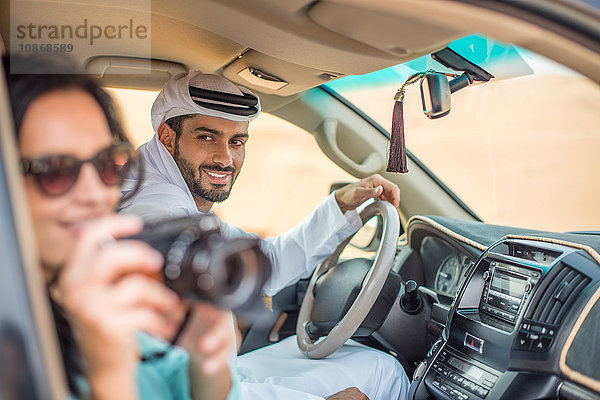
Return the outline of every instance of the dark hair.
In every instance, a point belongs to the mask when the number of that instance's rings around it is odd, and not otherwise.
[[[184,115],[173,117],[166,120],[165,123],[171,127],[175,131],[176,135],[175,140],[175,146],[178,150],[179,142],[180,138],[183,127],[183,122],[187,119],[194,117],[195,114],[188,114]]]
[[[93,97],[102,109],[113,137],[123,142],[128,142],[112,101],[109,95],[97,82],[87,75],[68,57],[45,57],[3,56],[2,61],[6,76],[16,133],[18,137],[23,119],[31,103],[41,96],[54,90],[75,89],[81,90]],[[80,398],[82,394],[77,382],[77,377],[85,375],[80,353],[65,311],[48,293],[54,320],[69,389],[73,396]],[[54,283],[50,282],[49,287]]]
[[[40,57],[10,56],[3,56],[3,64],[6,75],[16,134],[18,136],[24,116],[31,103],[40,96],[55,90],[76,89],[84,91],[95,99],[103,111],[113,137],[126,142],[128,141],[118,117],[113,102],[107,92],[93,79],[87,75],[68,57],[54,57],[50,56]],[[70,70],[74,73],[64,73]]]

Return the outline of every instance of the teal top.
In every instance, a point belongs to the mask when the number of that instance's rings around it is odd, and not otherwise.
[[[137,379],[140,398],[144,400],[150,399],[191,400],[190,393],[190,387],[188,370],[189,356],[187,352],[181,348],[177,347],[171,347],[167,344],[144,334],[140,334],[139,337],[141,354],[149,360],[140,363],[137,372]],[[158,354],[164,354],[164,356],[155,357]]]
[[[140,363],[137,372],[137,378],[140,400],[191,400],[189,376],[188,372],[189,354],[183,349],[153,338],[145,334],[140,334],[139,339],[141,355],[147,360]],[[230,370],[232,374],[232,388],[226,400],[235,400],[239,399],[238,377],[232,364],[230,362]],[[79,383],[83,393],[90,393],[87,381],[81,379]],[[74,399],[71,395],[69,399]]]

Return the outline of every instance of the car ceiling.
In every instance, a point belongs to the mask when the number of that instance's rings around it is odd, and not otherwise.
[[[279,1],[275,0],[247,1],[234,0],[214,1],[180,0],[176,2],[165,0],[153,0],[151,20],[152,36],[152,58],[175,61],[187,67],[210,72],[222,71],[226,75],[237,75],[237,69],[249,63],[291,83],[278,94],[288,95],[328,81],[332,78],[350,74],[364,74],[423,55],[440,48],[465,33],[432,25],[425,22],[369,10],[362,6],[326,1],[293,0]],[[109,5],[84,1],[73,1],[56,6],[54,1],[20,2],[30,4],[22,19],[32,19],[32,13],[45,12],[44,21],[66,21],[65,8],[74,9],[72,25],[81,24],[81,15],[92,15],[96,18],[122,11],[123,4]],[[127,48],[125,42],[114,41],[105,49],[94,46],[94,52],[116,56],[145,56],[144,49]],[[144,13],[143,6],[140,11],[127,10],[132,15]],[[3,21],[2,26],[7,27],[11,25]],[[3,37],[9,37],[3,30]]]
[[[8,13],[9,6],[3,5],[0,23],[0,32],[9,49],[10,23],[27,22],[42,14],[44,21],[58,21],[62,24],[81,24],[82,15],[97,19],[108,18],[115,13],[124,13],[133,17],[148,18],[151,22],[151,49],[135,48],[122,41],[105,41],[86,52],[78,52],[79,61],[84,65],[97,55],[111,60],[102,63],[116,67],[103,77],[106,85],[155,89],[178,70],[192,69],[219,74],[255,90],[268,98],[287,97],[345,75],[367,73],[419,57],[442,48],[455,39],[473,33],[487,30],[510,41],[532,47],[542,47],[548,36],[536,31],[535,27],[516,24],[507,25],[507,17],[498,18],[498,14],[488,10],[468,18],[469,5],[453,1],[387,0],[368,2],[357,0],[218,0],[152,0],[150,14],[147,1],[118,2],[114,0],[99,3],[89,0],[39,1],[19,1],[19,12]],[[237,74],[248,67],[253,67],[288,82],[283,88],[276,90],[254,85]],[[118,63],[131,58],[148,58],[149,53],[153,60],[165,60],[158,68],[154,63],[152,75],[119,74]]]

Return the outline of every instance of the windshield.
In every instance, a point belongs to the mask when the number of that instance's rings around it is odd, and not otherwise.
[[[600,158],[597,154],[600,147],[600,87],[592,81],[561,65],[517,46],[503,44],[475,34],[453,42],[449,47],[495,76],[488,83],[477,83],[452,94],[452,107],[450,115],[431,121],[423,114],[418,84],[407,88],[404,104],[406,139],[407,148],[439,178],[485,222],[489,223],[557,231],[600,230],[600,209],[597,205],[600,194]],[[389,131],[395,92],[412,73],[433,69],[442,72],[453,72],[427,56],[364,76],[350,76],[327,84],[328,88],[340,94]]]

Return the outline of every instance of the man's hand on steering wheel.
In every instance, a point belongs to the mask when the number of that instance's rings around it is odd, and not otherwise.
[[[397,185],[377,174],[375,174],[356,182],[345,186],[339,189],[335,193],[335,197],[338,204],[343,213],[349,210],[353,210],[370,198],[374,198],[387,201],[397,208],[400,201],[400,191]]]
[[[309,331],[313,325],[311,320],[315,299],[320,307],[331,306],[330,301],[325,304],[319,302],[319,288],[333,281],[323,278],[325,274],[332,270],[332,279],[346,279],[345,277],[335,273],[340,255],[349,242],[351,237],[342,242],[331,255],[318,266],[313,273],[301,305],[296,328],[297,340],[300,350],[310,358],[321,358],[326,357],[334,352],[346,342],[356,331],[367,316],[380,294],[388,277],[397,248],[400,223],[397,211],[392,204],[386,201],[376,201],[361,211],[360,216],[363,225],[376,215],[381,217],[381,237],[373,260],[364,278],[360,277],[359,285],[360,289],[350,307],[336,324],[328,332],[325,336],[318,334],[319,339],[314,338],[316,330],[312,329],[312,337]]]

